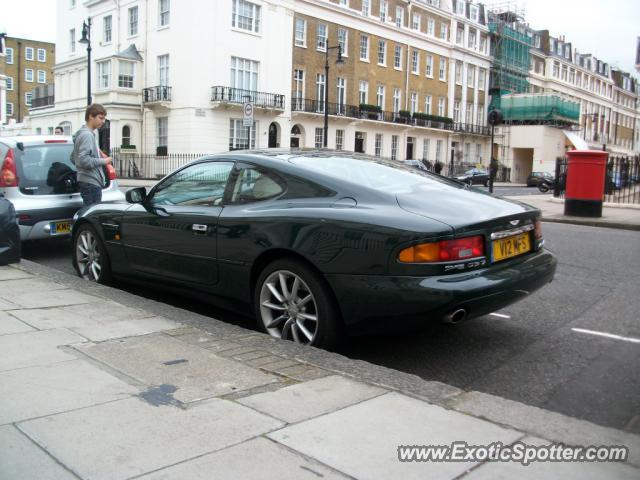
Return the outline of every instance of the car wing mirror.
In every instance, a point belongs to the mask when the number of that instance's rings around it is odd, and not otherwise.
[[[132,203],[144,203],[147,197],[146,188],[144,187],[139,187],[127,191],[125,195],[127,202]]]

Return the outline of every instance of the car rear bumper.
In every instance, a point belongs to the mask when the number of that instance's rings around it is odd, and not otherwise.
[[[82,199],[78,194],[74,194],[70,199],[68,195],[64,200],[51,196],[28,196],[22,195],[16,198],[12,198],[19,220],[21,240],[33,240],[64,236],[69,236],[71,232],[56,233],[51,224],[62,222],[67,222],[72,226],[75,213],[83,206]],[[114,181],[111,186],[103,190],[102,197],[102,202],[116,202],[125,200],[124,194],[119,189]]]
[[[427,277],[334,275],[326,276],[336,295],[348,333],[356,335],[403,329],[440,321],[448,314],[458,309],[464,309],[469,319],[493,312],[520,300],[553,280],[557,262],[553,254],[544,249],[517,259],[482,269],[456,274]]]

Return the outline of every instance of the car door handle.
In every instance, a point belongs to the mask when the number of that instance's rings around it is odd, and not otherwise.
[[[192,230],[197,233],[204,233],[206,232],[208,228],[207,225],[197,224],[193,224],[192,226]]]

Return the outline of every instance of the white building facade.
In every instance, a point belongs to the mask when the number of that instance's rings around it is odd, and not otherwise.
[[[248,100],[255,104],[254,125],[251,129],[251,147],[269,147],[269,130],[275,132],[271,140],[279,144],[279,133],[289,129],[289,102],[290,80],[287,74],[291,69],[292,2],[288,0],[226,0],[211,2],[192,0],[122,0],[116,3],[108,0],[57,0],[58,63],[55,68],[55,105],[31,110],[30,119],[33,130],[44,133],[61,124],[69,134],[75,131],[84,123],[84,113],[87,103],[87,45],[80,43],[83,22],[90,16],[92,56],[91,69],[93,102],[102,104],[108,111],[109,131],[101,133],[101,145],[110,147],[133,146],[138,153],[155,154],[158,150],[170,153],[212,153],[247,147],[247,128],[242,127],[242,103]]]

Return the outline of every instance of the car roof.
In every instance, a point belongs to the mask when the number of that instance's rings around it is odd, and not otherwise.
[[[402,161],[376,157],[371,155],[327,149],[272,148],[265,150],[238,150],[206,156],[196,160],[190,164],[215,160],[223,161],[228,160],[252,163],[268,168],[276,168],[284,172],[297,173],[312,171],[316,180],[323,176],[326,185],[332,185],[349,183],[350,179],[342,179],[324,174],[310,169],[308,165],[299,163],[291,160],[302,157],[311,158],[341,157],[365,160],[374,163],[390,165],[413,171],[415,167],[407,165]]]
[[[21,143],[26,146],[42,145],[49,142],[62,143],[73,143],[73,139],[71,136],[59,135],[27,135],[23,136],[0,137],[0,142],[5,144],[12,148],[16,148],[17,144]]]

